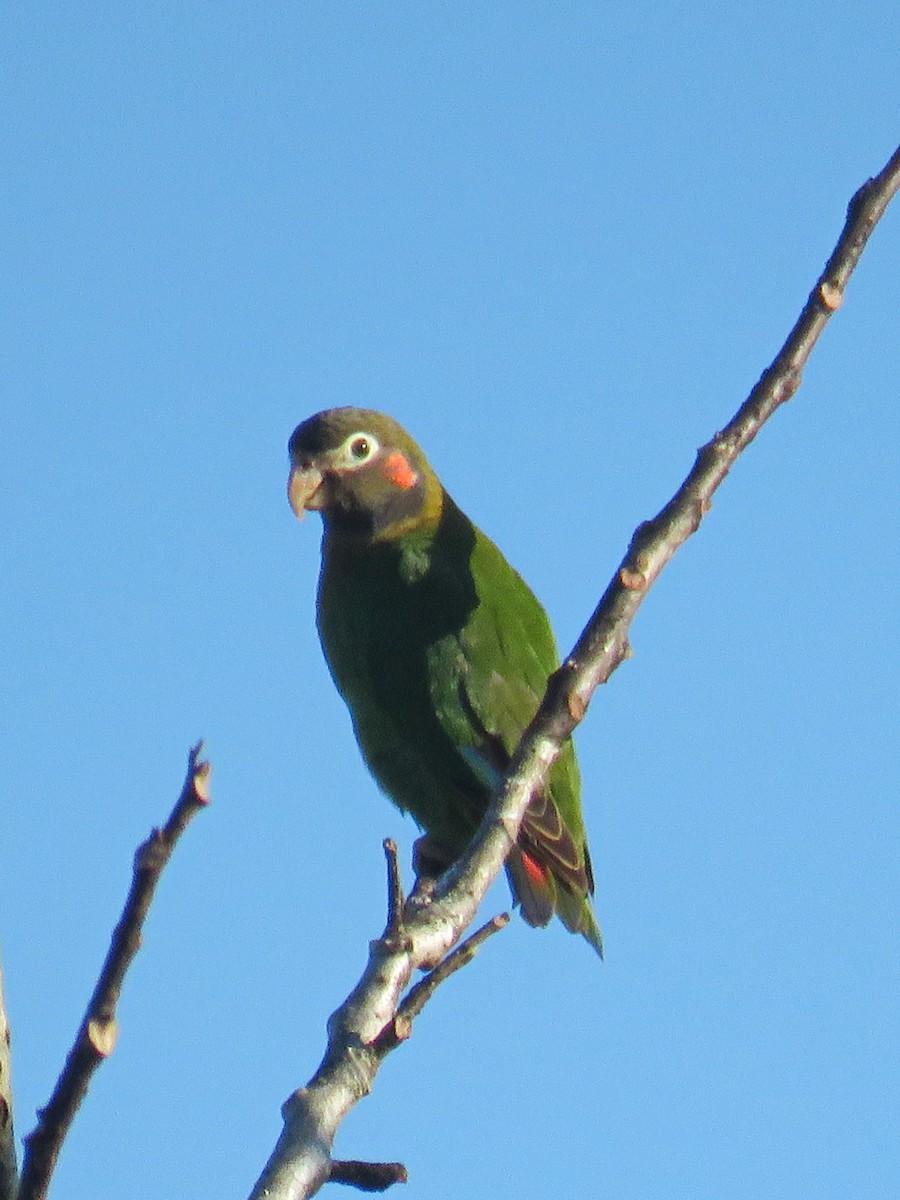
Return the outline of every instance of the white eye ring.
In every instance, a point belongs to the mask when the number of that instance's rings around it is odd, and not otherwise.
[[[356,431],[347,438],[338,452],[338,456],[345,466],[352,469],[363,466],[377,453],[380,448],[378,441],[372,434],[364,431]]]

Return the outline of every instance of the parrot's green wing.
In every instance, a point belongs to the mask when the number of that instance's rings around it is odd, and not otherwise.
[[[457,749],[490,793],[499,783],[523,731],[534,716],[559,657],[547,615],[527,584],[492,542],[457,511],[457,516],[473,530],[467,570],[476,598],[459,630],[428,650],[430,683],[435,711]],[[528,921],[544,925],[556,909],[570,928],[583,933],[600,950],[600,936],[587,899],[594,887],[580,804],[580,781],[573,746],[567,741],[550,771],[547,786],[532,799],[519,831],[519,853],[512,854],[509,865],[510,880]],[[431,567],[440,574],[442,565],[437,553]],[[460,578],[458,563],[451,574]]]

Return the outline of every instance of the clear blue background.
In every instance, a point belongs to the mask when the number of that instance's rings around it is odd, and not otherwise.
[[[175,801],[189,744],[204,735],[214,764],[214,805],[192,825],[164,880],[121,1004],[121,1044],[96,1078],[59,1165],[56,1197],[246,1195],[276,1138],[281,1100],[315,1070],[324,1045],[324,1021],[357,977],[385,915],[381,838],[398,836],[406,863],[415,829],[375,793],[321,660],[312,621],[319,520],[296,524],[284,499],[287,435],[311,411],[348,401],[387,409],[413,430],[459,503],[495,538],[545,601],[565,649],[572,643],[639,523],[659,508],[777,350],[840,232],[847,200],[898,143],[900,20],[895,0],[849,4],[353,3],[100,4],[9,4],[3,18],[3,321],[0,915],[20,1136],[48,1095],[88,996],[129,880],[132,850]],[[880,225],[794,400],[775,417],[726,482],[705,525],[660,578],[633,629],[635,655],[597,696],[577,737],[608,962],[559,927],[534,933],[517,920],[438,995],[339,1134],[339,1155],[405,1160],[412,1197],[885,1198],[898,1195],[898,452],[900,445],[900,208]],[[509,903],[499,883],[485,913]]]

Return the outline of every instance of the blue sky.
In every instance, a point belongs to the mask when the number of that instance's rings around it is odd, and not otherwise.
[[[839,233],[847,200],[898,143],[898,14],[893,2],[636,5],[516,3],[93,4],[6,7],[3,11],[3,237],[2,704],[0,925],[21,1136],[50,1090],[91,988],[128,883],[132,851],[178,794],[188,745],[203,735],[214,763],[213,807],[195,822],[166,875],[122,1002],[120,1046],[96,1078],[58,1168],[56,1196],[94,1197],[248,1192],[280,1129],[279,1104],[319,1063],[326,1019],[357,977],[385,915],[381,838],[397,836],[407,863],[415,829],[375,792],[322,662],[312,622],[319,521],[295,522],[284,499],[287,435],[309,413],[342,402],[386,409],[412,429],[459,504],[498,542],[547,605],[563,647],[571,645],[640,521],[656,512],[777,350]],[[633,629],[635,655],[597,696],[577,737],[607,963],[557,926],[540,934],[516,921],[438,995],[339,1135],[340,1156],[403,1159],[412,1173],[404,1196],[612,1196],[615,1200],[895,1197],[898,1185],[897,777],[900,209],[880,225],[797,393],[738,464],[704,525],[655,586]],[[485,912],[508,905],[499,883]]]

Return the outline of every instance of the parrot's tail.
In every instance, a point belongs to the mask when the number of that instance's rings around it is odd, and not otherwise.
[[[514,900],[520,907],[523,918],[529,925],[542,927],[548,925],[555,912],[569,931],[581,934],[603,959],[602,934],[593,913],[588,895],[578,896],[557,880],[546,866],[537,861],[531,854],[517,845],[513,847],[506,863],[506,870]]]

